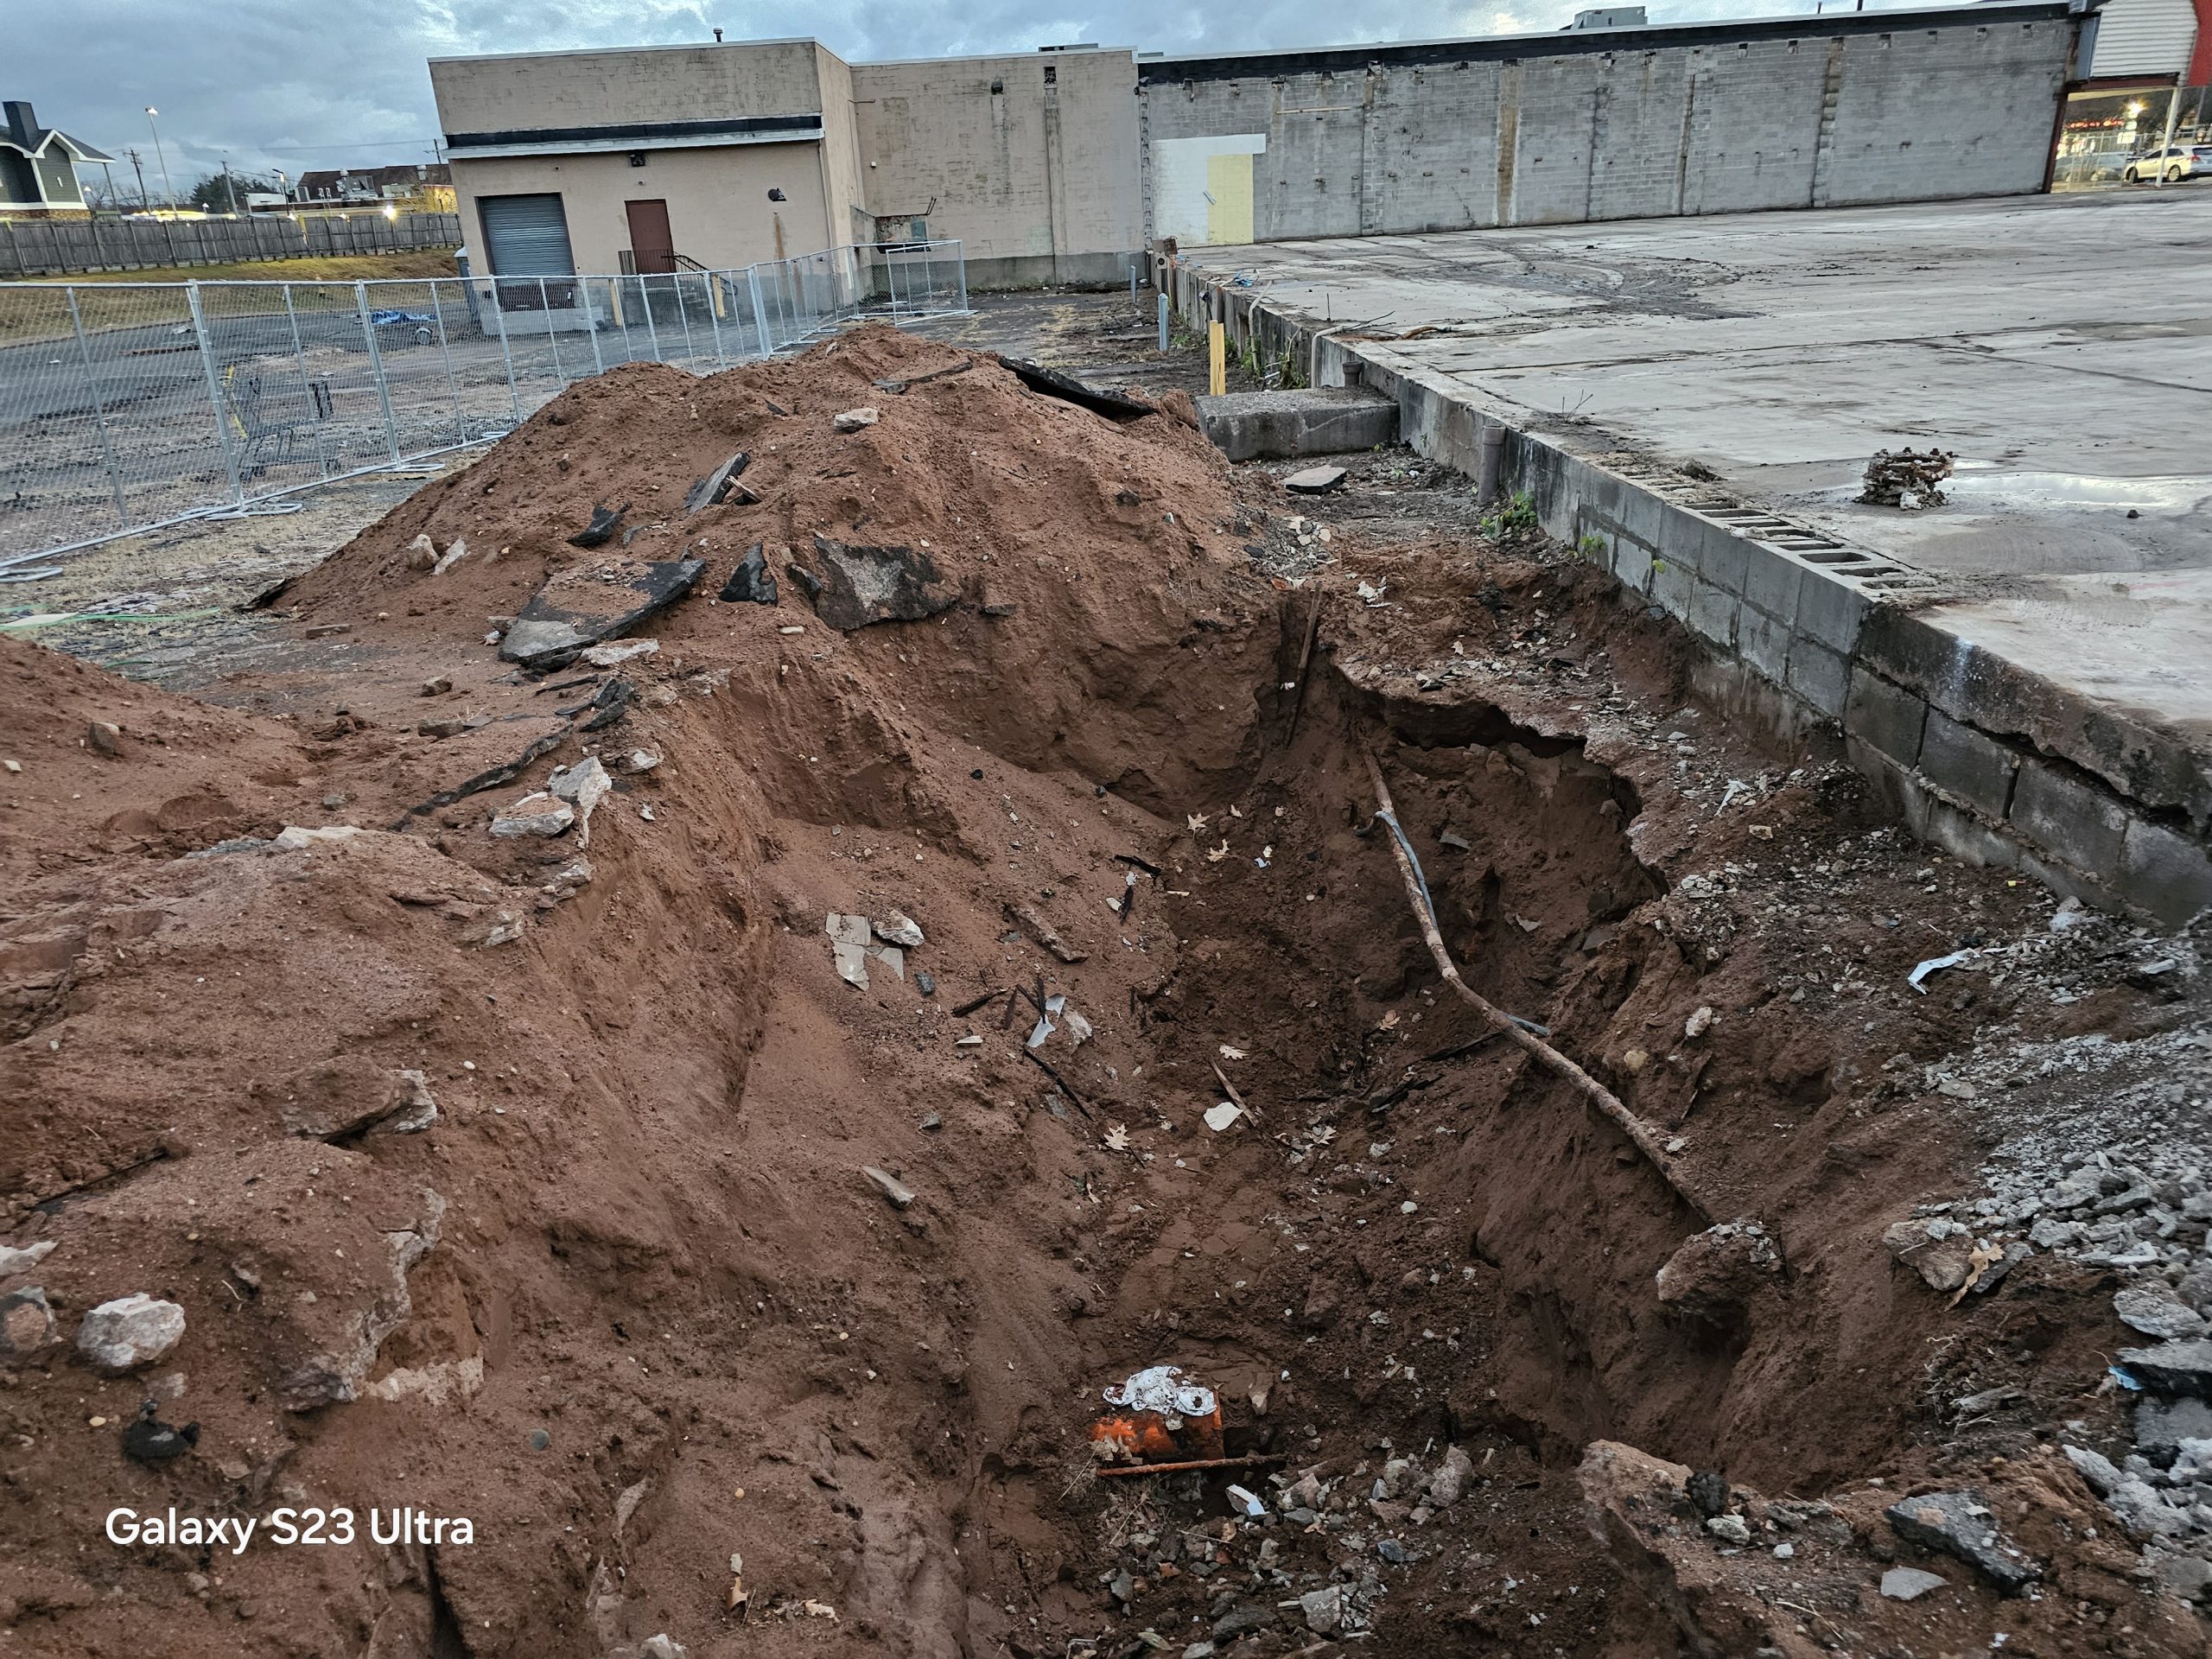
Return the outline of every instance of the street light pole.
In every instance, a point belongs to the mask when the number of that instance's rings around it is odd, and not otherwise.
[[[155,106],[146,106],[145,111],[156,149],[158,161],[170,210],[175,213],[178,205],[166,166],[165,154],[159,137],[157,126],[154,118],[159,113]]]

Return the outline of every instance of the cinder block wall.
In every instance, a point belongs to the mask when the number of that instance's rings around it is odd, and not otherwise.
[[[1876,783],[1914,834],[1974,862],[2023,870],[2061,892],[2176,925],[2212,905],[2212,772],[2181,734],[2073,693],[1910,610],[1888,585],[1895,568],[1852,550],[1796,551],[1694,504],[1695,492],[1677,477],[1631,477],[1573,451],[1566,439],[1516,430],[1441,376],[1381,362],[1388,348],[1347,344],[1316,331],[1306,319],[1269,312],[1248,292],[1207,283],[1182,262],[1161,259],[1154,277],[1192,327],[1225,312],[1235,333],[1304,353],[1314,385],[1357,384],[1397,398],[1401,435],[1420,452],[1474,475],[1486,423],[1503,426],[1503,480],[1509,492],[1527,492],[1546,531],[1609,572],[1629,594],[1696,632],[1709,648],[1710,683],[1785,736],[1838,741],[1850,762]]]
[[[1252,139],[1253,238],[1260,241],[2015,194],[2040,189],[2076,26],[2063,4],[2026,3],[1905,13],[1853,13],[1714,26],[1579,31],[1559,35],[1145,61],[1139,65],[1148,231],[1192,239],[1191,226],[1162,223],[1154,204],[1179,195],[1169,170],[1204,164],[1160,143],[1194,138]]]

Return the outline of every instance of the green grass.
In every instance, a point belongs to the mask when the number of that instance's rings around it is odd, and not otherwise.
[[[457,275],[451,252],[412,251],[390,254],[322,257],[93,274],[41,280],[30,285],[0,289],[0,346],[71,337],[72,327],[64,288],[75,288],[80,317],[88,334],[112,328],[189,322],[189,310],[180,284],[187,281],[212,284],[227,282],[352,283],[358,280],[415,282]],[[201,293],[202,309],[210,315],[244,315],[267,310],[272,297],[262,290],[207,287]],[[426,309],[430,290],[386,289],[374,297],[378,304]]]

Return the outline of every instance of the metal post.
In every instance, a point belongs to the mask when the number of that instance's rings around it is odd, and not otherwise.
[[[230,485],[232,505],[243,507],[245,501],[237,460],[232,449],[219,379],[201,306],[198,282],[189,280],[186,283],[187,298],[204,371],[219,439]]]
[[[1491,505],[1500,499],[1503,454],[1505,429],[1503,423],[1492,417],[1484,417],[1480,431],[1476,496],[1478,508]]]
[[[511,348],[505,324],[505,307],[499,280],[495,275],[492,279],[490,286],[492,309],[498,321],[498,329],[510,392],[513,423],[518,427],[522,421],[518,389]]]
[[[1129,266],[1130,298],[1133,306],[1136,303],[1138,286],[1138,263],[1133,259]]]
[[[746,268],[752,308],[754,316],[761,358],[765,359],[772,354],[764,302],[757,264]]]
[[[706,300],[711,335],[713,340],[717,372],[725,368],[727,365],[719,330],[720,296],[715,287],[717,277],[714,273],[702,273],[701,277],[703,295]]]
[[[689,312],[682,286],[682,272],[671,273],[671,291],[674,296],[683,329],[685,346],[684,356],[687,362],[696,354],[696,346],[689,321]]]
[[[592,347],[594,374],[603,373],[605,370],[598,330],[598,320],[593,307],[588,278],[579,278],[580,292],[582,296],[584,315]]]
[[[557,336],[550,313],[550,296],[544,276],[538,277],[541,294],[541,309],[546,319],[550,346],[556,376],[565,389],[568,380],[560,361],[557,345]]]
[[[649,343],[653,361],[658,362],[662,360],[657,330],[652,311],[649,295],[644,285],[644,278],[640,276],[635,279],[639,283],[639,296],[640,307],[644,311],[648,327]]]
[[[304,349],[290,283],[282,284],[295,348],[295,361],[302,383],[302,391],[311,410],[315,412],[313,430],[319,473],[327,477],[330,470],[328,458],[324,448],[321,416],[318,410],[304,359]]]
[[[387,435],[391,460],[396,463],[401,457],[396,421],[388,384],[371,319],[365,281],[357,281],[355,284],[357,304],[370,363],[387,428]]]
[[[1158,350],[1164,354],[1169,350],[1170,338],[1170,307],[1167,294],[1163,290],[1157,295],[1156,312],[1157,317]]]
[[[73,284],[65,290],[96,419],[96,423],[118,512],[119,525],[127,527],[130,522],[121,476],[111,439],[74,289]]]
[[[959,312],[964,315],[969,309],[968,296],[964,261],[964,244],[957,240],[953,245],[955,251],[956,266],[958,286]]]
[[[430,284],[434,311],[437,318],[439,346],[452,399],[456,427],[456,441],[461,442],[467,442],[467,427],[458,386],[457,377],[450,352],[449,342],[437,280],[434,278]]]

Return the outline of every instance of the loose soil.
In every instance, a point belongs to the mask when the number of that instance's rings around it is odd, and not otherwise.
[[[2038,1255],[1954,1306],[1882,1247],[1890,1222],[1974,1189],[2005,1111],[1923,1079],[1984,1039],[2101,1036],[2114,1056],[2204,1027],[2204,998],[2129,982],[2146,940],[2104,919],[2068,932],[2063,1003],[2029,976],[1923,995],[1905,975],[1962,942],[2049,939],[2050,895],[1915,845],[1812,731],[1787,741],[1713,696],[1694,646],[1556,549],[1477,529],[1463,482],[1394,452],[1361,458],[1343,495],[1287,498],[1270,467],[1233,469],[1169,412],[1120,425],[1027,391],[995,362],[889,395],[965,351],[872,327],[804,356],[702,379],[645,365],[573,386],[481,460],[419,490],[281,595],[292,654],[178,695],[19,641],[1,644],[0,917],[0,1244],[55,1248],[0,1286],[41,1285],[56,1324],[0,1357],[0,1655],[633,1655],[664,1632],[693,1656],[1439,1652],[1494,1655],[2202,1653],[2198,1615],[2142,1577],[2056,1440],[2119,1435],[2110,1275]],[[556,571],[628,577],[687,553],[709,567],[694,595],[642,626],[657,653],[526,676],[487,643]],[[1452,953],[1476,990],[1533,1022],[1676,1146],[1680,1193],[1606,1120],[1440,987],[1374,811],[1365,755],[1381,761]],[[1130,1478],[1103,1474],[1086,1446],[1103,1386],[1163,1363],[1217,1389],[1240,1471]],[[469,1517],[473,1540],[222,1548],[107,1542],[108,1512],[251,1515],[334,1505]],[[814,616],[790,567],[820,569],[817,537],[926,554],[944,610],[842,633]],[[1893,1497],[1972,1484],[2046,1573],[2039,1596],[2011,1599],[1887,1528]],[[1694,1317],[1655,1294],[1654,1274],[1710,1221],[1757,1220],[1781,1260]],[[182,1343],[130,1376],[101,1377],[69,1346],[87,1309],[142,1291],[183,1306]],[[582,838],[494,837],[493,814],[594,753],[616,775]],[[1754,1547],[1638,1533],[1681,1489],[1674,1465],[1723,1473],[1760,1529]],[[824,917],[900,912],[928,937],[859,989],[837,976]],[[118,1438],[145,1402],[198,1440],[172,1462],[130,1461]],[[685,491],[737,449],[757,502],[684,512]],[[776,607],[714,598],[755,543],[784,589]],[[1872,1587],[1891,1562],[1936,1566],[1949,1587],[1909,1605]],[[436,1098],[427,1130],[378,1124],[407,1071]],[[635,534],[582,552],[567,541],[603,503]],[[1307,1518],[1236,1519],[1231,1478]],[[409,554],[417,536],[470,550],[435,575]],[[1967,1385],[2010,1392],[1979,1421],[1948,1408]],[[1467,1471],[1453,1502],[1426,1483],[1456,1446]],[[1233,1090],[1248,1110],[1218,1133],[1203,1117]],[[1023,991],[1069,999],[1050,1035]],[[529,753],[511,782],[440,800]],[[2093,1119],[2101,1072],[2064,1081]],[[917,1195],[894,1208],[863,1166]]]

